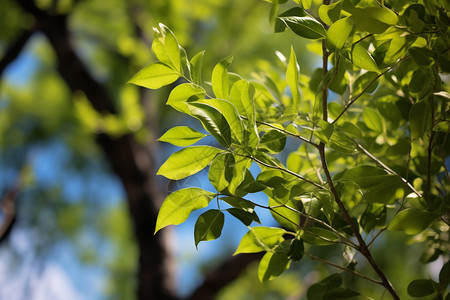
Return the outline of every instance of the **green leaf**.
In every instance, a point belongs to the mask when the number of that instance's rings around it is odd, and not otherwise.
[[[331,245],[335,244],[339,241],[339,237],[333,232],[327,229],[326,229],[319,227],[310,227],[306,229],[302,236],[302,238],[304,242],[309,244],[318,246]]]
[[[427,130],[429,125],[431,122],[431,109],[429,104],[427,100],[423,100],[415,103],[412,107],[409,114],[410,127],[411,137],[413,141],[418,138],[422,138]]]
[[[426,48],[418,47],[410,47],[408,50],[409,53],[413,58],[417,65],[423,67],[427,67],[434,63],[434,52]]]
[[[319,16],[320,18],[325,24],[330,25],[340,19],[340,16],[342,4],[342,0],[341,0],[329,5],[322,4],[319,8]]]
[[[216,195],[216,194],[197,188],[186,188],[174,192],[167,196],[162,205],[159,211],[156,224],[155,233],[161,229],[169,225],[177,225],[186,221],[192,211],[202,208],[207,207],[209,203]]]
[[[237,109],[240,114],[248,118],[251,124],[255,124],[255,111],[254,100],[253,100],[255,92],[255,88],[252,84],[245,80],[239,80],[232,86],[230,94],[230,101]]]
[[[287,0],[264,0],[264,1],[274,4],[282,4],[287,2]]]
[[[350,299],[355,299],[355,297],[360,295],[360,293],[353,291],[353,290],[342,287],[339,287],[339,288],[331,290],[332,291],[327,292],[323,295],[323,299],[335,299],[333,300],[347,299],[352,298]]]
[[[319,120],[317,125],[317,129],[315,130],[314,131],[314,135],[318,137],[320,140],[326,144],[328,143],[334,131],[334,125],[327,122],[323,120]]]
[[[449,284],[450,284],[450,261],[447,261],[443,266],[439,274],[439,282],[440,286],[445,287]]]
[[[295,112],[298,112],[301,97],[299,89],[299,76],[300,68],[297,62],[296,56],[294,51],[293,46],[291,46],[291,50],[289,62],[286,73],[286,79],[290,89],[292,96],[293,101],[291,106]]]
[[[264,251],[269,251],[284,240],[282,236],[287,232],[283,229],[279,228],[267,227],[253,227],[247,232],[241,240],[239,245],[234,255],[241,253],[252,253]]]
[[[220,192],[227,188],[233,176],[235,162],[233,154],[229,153],[223,153],[217,155],[212,162],[209,171],[209,180],[216,190]]]
[[[374,92],[378,85],[377,78],[378,74],[374,72],[367,72],[357,77],[352,86],[352,94],[355,95],[359,95],[365,88],[369,86],[369,88],[364,92],[369,93],[370,93]]]
[[[160,141],[170,143],[177,146],[182,146],[182,147],[191,145],[195,143],[207,135],[204,134],[198,131],[186,126],[178,126],[170,129],[162,136],[157,140]]]
[[[163,24],[159,23],[159,28],[153,28],[154,34],[154,38],[152,44],[152,50],[155,54],[159,61],[171,67],[179,73],[182,73],[181,66],[181,56],[180,47],[178,42],[175,36],[169,28]]]
[[[307,299],[309,300],[324,299],[323,296],[326,293],[332,290],[339,288],[342,284],[342,275],[337,273],[335,273],[325,278],[319,282],[312,285],[308,288],[307,293]]]
[[[362,116],[365,124],[366,124],[368,128],[378,133],[383,133],[385,130],[385,125],[383,117],[380,114],[377,110],[369,107],[365,107],[363,110]]]
[[[380,71],[375,61],[369,52],[363,47],[359,44],[355,44],[353,48],[351,54],[351,60],[353,64],[362,69],[369,71],[380,73]]]
[[[276,252],[275,253],[267,252],[263,257],[260,262],[258,269],[258,277],[261,282],[267,281],[279,276],[287,269],[289,268],[290,261],[285,254]]]
[[[230,102],[226,100],[218,99],[208,99],[202,102],[213,107],[221,113],[227,122],[234,136],[240,144],[244,143],[244,127],[243,123],[235,106]]]
[[[202,68],[205,51],[201,51],[192,58],[190,62],[191,66],[191,78],[194,84],[201,85],[202,81]]]
[[[170,179],[177,180],[185,178],[196,173],[200,171],[204,168],[212,161],[214,157],[223,150],[209,146],[193,146],[191,147],[185,148],[171,155],[166,161],[160,168],[157,173],[157,175],[162,175]]]
[[[237,155],[235,155],[235,169],[233,175],[233,177],[228,187],[228,191],[232,194],[235,194],[237,189],[244,180],[246,177],[246,173],[252,162],[253,161],[249,158]]]
[[[299,230],[300,220],[300,215],[298,212],[291,210],[294,209],[298,209],[299,204],[295,202],[300,202],[300,209],[301,207],[301,201],[296,200],[292,199],[288,199],[284,204],[291,208],[291,209],[284,207],[280,207],[274,208],[270,211],[275,220],[283,227],[293,231]],[[279,202],[270,197],[269,198],[269,206],[279,206]]]
[[[438,216],[434,213],[424,211],[414,208],[409,208],[402,211],[397,215],[394,218],[388,226],[388,230],[397,231],[402,231],[409,235],[411,235],[419,233],[426,229]]]
[[[324,28],[320,22],[310,15],[303,9],[299,7],[294,7],[283,13],[276,19],[275,28],[275,32],[282,32],[288,27],[296,34],[302,37],[309,39],[324,39],[326,36],[326,32]]]
[[[344,45],[353,29],[353,24],[354,22],[352,17],[347,17],[336,21],[336,22],[331,25],[327,32],[327,45],[329,49],[336,50],[342,49]]]
[[[304,254],[304,245],[303,241],[296,238],[295,238],[293,239],[292,239],[288,253],[288,258],[294,261],[299,261],[303,258]]]
[[[398,18],[396,14],[392,11],[386,8],[378,7],[366,7],[362,8],[352,7],[345,7],[345,11],[346,10],[351,13],[355,20],[355,25],[358,31],[366,31],[370,33],[376,34],[380,34],[386,31],[389,27],[397,24]]]
[[[243,210],[250,213],[254,212],[254,208],[255,206],[252,202],[241,198],[235,197],[223,197],[220,199],[224,201],[235,208],[237,208],[241,210]]]
[[[179,78],[179,74],[171,68],[165,64],[158,62],[156,62],[142,69],[127,82],[150,89],[158,89],[166,85],[168,85],[174,82]]]
[[[196,247],[198,247],[199,242],[203,241],[207,241],[214,240],[220,237],[224,223],[224,215],[221,211],[214,209],[207,211],[199,216],[196,222],[194,230],[194,238]]]
[[[191,115],[199,119],[202,123],[205,129],[214,136],[217,141],[225,147],[229,148],[231,144],[231,129],[223,115],[215,108],[210,105],[203,103],[192,102],[187,104]]]
[[[281,152],[284,148],[286,143],[286,135],[276,130],[271,130],[267,132],[261,137],[261,139],[258,148],[260,150],[271,153],[277,153]]]
[[[334,130],[332,135],[329,141],[328,146],[334,150],[338,151],[342,153],[350,154],[355,152],[356,150],[356,146],[355,142],[354,142],[344,134],[336,130]]]
[[[244,225],[249,226],[252,222],[256,222],[260,224],[261,222],[258,216],[255,211],[251,212],[236,208],[231,208],[226,210],[233,216],[242,222]]]
[[[212,81],[211,79],[213,91],[216,97],[216,98],[227,99],[229,98],[229,77],[227,69],[231,63],[234,57],[229,56],[218,63],[214,68],[212,74]]]
[[[366,233],[368,233],[374,228],[378,226],[382,226],[385,224],[386,220],[386,214],[387,210],[385,205],[383,204],[373,203],[369,203],[361,217],[360,224]]]
[[[420,279],[418,280],[414,280],[410,282],[407,288],[408,295],[412,296],[413,297],[424,297],[432,294],[435,292],[435,288],[434,284],[435,284],[432,280]]]
[[[190,111],[187,105],[188,102],[196,101],[202,99],[204,99],[206,94],[205,90],[201,87],[195,84],[189,83],[184,83],[175,87],[170,93],[166,104],[171,106],[175,109],[183,113],[190,114]]]

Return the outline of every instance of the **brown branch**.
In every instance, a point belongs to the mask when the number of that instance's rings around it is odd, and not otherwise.
[[[327,164],[325,152],[325,144],[320,141],[319,148],[319,154],[321,159],[322,167],[327,179],[330,190],[340,210],[343,217],[349,225],[358,242],[359,246],[358,249],[361,254],[364,255],[374,270],[380,278],[384,287],[387,289],[394,299],[400,299],[396,293],[392,285],[378,266],[372,256],[370,251],[356,226],[353,222],[347,210],[343,204],[337,192],[331,177]],[[372,80],[369,84],[355,99],[348,103],[348,104],[337,118],[332,122],[334,123],[339,119],[352,103],[354,103],[368,88],[373,82],[400,62],[400,60],[393,66],[377,76],[374,80]],[[326,86],[323,87],[322,100],[323,114],[322,119],[326,122],[328,118],[327,107],[328,96]],[[325,42],[322,40],[324,77],[328,70],[327,71],[328,64],[328,54]]]

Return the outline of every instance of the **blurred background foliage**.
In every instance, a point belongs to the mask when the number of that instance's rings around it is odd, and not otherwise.
[[[120,109],[117,115],[98,115],[81,92],[72,94],[58,71],[54,52],[44,34],[34,33],[17,59],[2,71],[0,85],[0,191],[4,194],[13,187],[18,189],[16,223],[8,239],[0,245],[0,299],[38,299],[39,295],[46,299],[57,299],[55,288],[46,289],[41,281],[49,280],[46,270],[56,264],[62,269],[79,298],[66,295],[65,299],[131,299],[135,297],[137,251],[120,181],[113,174],[95,140],[95,133],[104,132],[114,136],[131,133],[154,150],[155,160],[160,163],[169,150],[152,143],[164,130],[184,122],[178,113],[168,109],[164,105],[168,91],[153,92],[142,104],[138,89],[125,84],[139,69],[154,61],[150,49],[154,26],[163,22],[174,32],[190,57],[205,48],[204,79],[208,80],[214,63],[231,54],[235,59],[230,69],[249,78],[255,72],[282,72],[276,65],[275,50],[288,55],[292,42],[296,50],[302,73],[310,73],[318,62],[306,48],[306,43],[289,32],[275,35],[269,22],[269,4],[260,0],[110,0],[37,0],[35,5],[51,14],[66,13],[77,52],[95,79],[105,85]],[[264,285],[258,283],[255,264],[219,294],[218,299],[299,299],[305,292],[305,287],[326,274],[326,268],[306,260],[283,276]],[[427,272],[414,263],[423,249],[416,246],[406,253],[397,253],[394,246],[387,254],[383,249],[383,242],[396,243],[400,238],[388,237],[389,241],[380,239],[376,254],[382,268],[395,275],[393,281],[406,283]],[[0,0],[0,59],[11,45],[24,31],[32,31],[35,21],[32,16],[24,12],[15,0]],[[225,251],[215,250],[216,255],[205,259],[180,252],[176,254],[178,261],[189,259],[194,260],[198,270],[208,270],[208,265]],[[179,282],[180,292],[186,294],[199,282]],[[411,266],[396,265],[395,256],[411,256]],[[234,251],[228,243],[237,243],[241,235],[214,245]],[[191,246],[194,251],[193,242],[188,246],[178,246],[178,252]],[[333,257],[324,247],[322,254]],[[320,2],[314,1],[313,14]],[[187,238],[193,239],[190,231]]]

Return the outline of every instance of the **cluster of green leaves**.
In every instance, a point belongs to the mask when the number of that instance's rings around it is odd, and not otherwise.
[[[207,207],[213,199],[217,198],[217,209],[211,209],[200,215],[196,223],[194,233],[195,243],[217,239],[224,225],[224,213],[228,213],[249,227],[249,231],[242,239],[235,253],[265,252],[258,269],[259,280],[264,281],[280,275],[294,262],[300,261],[305,255],[385,287],[396,297],[387,280],[377,281],[355,271],[354,253],[359,251],[370,260],[369,248],[382,231],[401,231],[411,236],[411,242],[429,242],[421,259],[425,264],[441,256],[448,261],[449,174],[444,161],[450,155],[449,128],[450,96],[442,79],[450,71],[449,6],[446,1],[388,1],[342,0],[324,4],[314,11],[311,0],[294,1],[296,5],[278,15],[278,10],[287,0],[265,0],[272,3],[271,17],[276,33],[291,29],[299,37],[310,40],[309,49],[322,57],[323,67],[308,75],[300,72],[296,54],[292,47],[288,60],[282,57],[285,67],[285,77],[265,73],[250,81],[228,70],[233,57],[222,59],[213,69],[210,84],[202,82],[202,51],[190,59],[171,31],[161,23],[156,29],[152,49],[159,61],[143,68],[129,82],[154,90],[178,82],[166,101],[171,107],[200,121],[206,131],[215,138],[220,146],[193,145],[207,135],[185,126],[173,127],[158,140],[184,148],[170,156],[157,173],[173,180],[180,180],[195,174],[209,166],[209,180],[217,192],[212,192],[193,187],[175,191],[166,198],[159,212],[155,233],[163,227],[183,223],[192,211]],[[338,299],[358,296],[358,292],[342,286],[341,273],[335,273],[310,287],[307,294],[309,299]],[[439,283],[426,279],[414,280],[407,288],[411,297],[429,296],[443,297],[450,277],[448,263],[440,271]],[[311,246],[343,245],[345,261],[339,266],[310,254]],[[281,227],[251,226],[261,222],[254,207],[268,209]],[[283,151],[288,137],[298,141],[298,150],[288,153],[286,165],[275,157]],[[268,197],[268,203],[251,202],[244,196],[263,191]],[[256,163],[261,170],[255,178],[248,168]],[[334,102],[327,99],[330,90],[335,96]]]

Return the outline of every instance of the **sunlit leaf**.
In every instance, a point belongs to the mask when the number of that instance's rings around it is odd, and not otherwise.
[[[289,86],[292,96],[293,101],[292,104],[293,111],[296,113],[298,110],[300,102],[299,78],[300,67],[299,66],[297,62],[297,59],[293,48],[291,45],[291,50],[289,62],[286,72],[286,80]]]
[[[413,140],[418,138],[422,138],[427,130],[427,129],[431,122],[431,109],[427,100],[423,100],[415,103],[412,107],[409,114],[410,126],[411,137]]]
[[[171,67],[180,73],[182,72],[181,67],[181,56],[180,47],[178,42],[175,36],[169,28],[163,24],[159,23],[159,28],[153,28],[154,34],[154,38],[152,42],[152,50],[155,54],[159,61]]]
[[[340,19],[331,25],[327,32],[327,44],[329,48],[337,50],[343,48],[344,45],[353,29],[353,17],[345,17],[347,18]]]
[[[411,235],[419,233],[426,229],[438,216],[434,213],[424,211],[414,208],[409,208],[402,211],[397,215],[394,218],[388,226],[388,230],[397,231],[402,231],[409,235]]]
[[[192,211],[208,206],[209,202],[216,196],[215,194],[198,188],[186,188],[174,192],[167,196],[162,205],[159,211],[155,229],[155,233],[161,229],[169,225],[177,225],[186,221]]]
[[[206,135],[189,127],[185,126],[178,126],[170,129],[162,136],[157,141],[167,142],[177,146],[188,146],[193,144],[208,135]]]
[[[196,101],[204,98],[206,94],[205,90],[201,87],[195,84],[189,83],[183,83],[174,88],[169,95],[169,97],[166,104],[171,106],[175,109],[186,114],[190,114],[190,111],[187,105],[188,102]]]
[[[336,2],[328,5],[322,4],[319,8],[319,16],[320,18],[325,24],[330,25],[338,20],[339,20],[341,11],[342,4],[342,0],[340,0]]]
[[[150,65],[142,69],[127,82],[150,89],[158,89],[166,85],[168,85],[174,82],[179,78],[179,74],[171,68],[165,64],[158,62]]]
[[[363,47],[359,44],[356,44],[353,48],[351,54],[351,59],[352,63],[356,65],[358,67],[365,70],[379,73],[380,72],[378,67],[375,61],[369,52]]]
[[[272,279],[280,275],[289,267],[290,261],[284,253],[272,252],[267,252],[260,261],[258,269],[258,277],[261,282],[267,281]]]
[[[229,153],[224,153],[216,156],[212,162],[209,171],[209,180],[216,190],[220,192],[227,188],[233,176],[234,166],[235,166],[235,162],[233,154]]]
[[[241,253],[252,253],[264,251],[268,251],[272,249],[277,245],[283,241],[283,236],[286,232],[285,230],[280,228],[266,227],[253,227],[247,232],[241,240],[239,245],[234,255]]]
[[[218,63],[214,68],[212,73],[212,77],[211,81],[214,94],[216,98],[225,99],[229,99],[229,76],[227,70],[233,59],[233,57],[229,56]]]
[[[191,66],[191,78],[193,82],[194,83],[200,85],[202,82],[202,71],[203,59],[205,52],[206,51],[201,51],[192,58],[190,62]]]
[[[160,168],[157,173],[158,175],[162,175],[170,179],[177,180],[182,179],[189,176],[194,174],[200,171],[208,165],[212,161],[214,157],[223,150],[209,146],[191,146],[193,147],[188,147],[181,150],[172,154]]]

